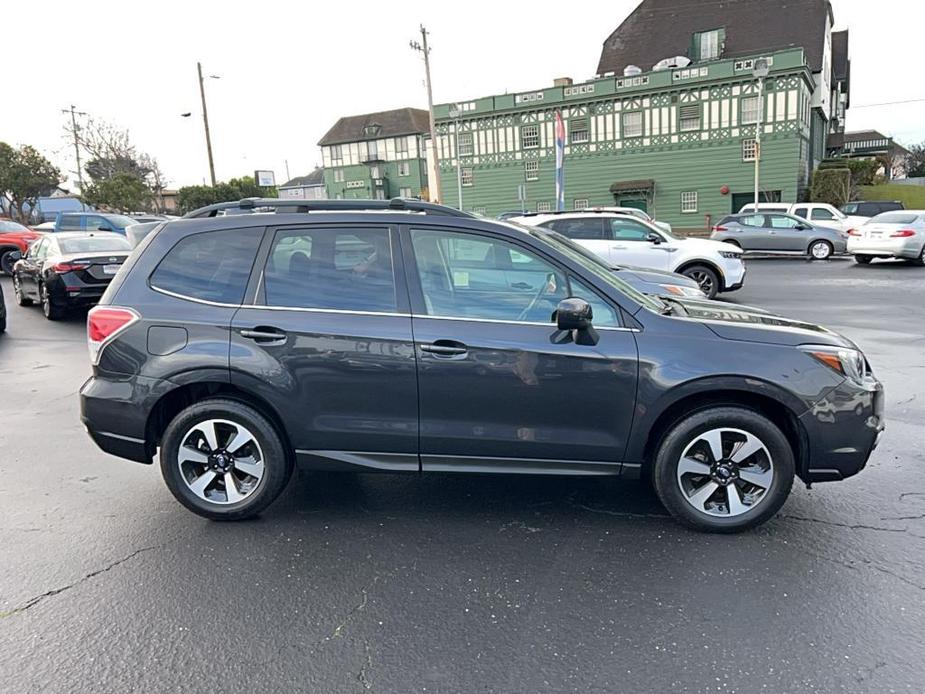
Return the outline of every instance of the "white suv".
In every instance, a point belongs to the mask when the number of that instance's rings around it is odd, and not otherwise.
[[[527,215],[511,218],[507,221],[552,229],[572,239],[614,265],[633,266],[680,273],[696,281],[709,298],[714,298],[717,293],[735,291],[743,286],[746,270],[743,262],[741,249],[731,244],[698,238],[681,239],[651,223],[630,215],[605,211],[595,212],[571,212]]]

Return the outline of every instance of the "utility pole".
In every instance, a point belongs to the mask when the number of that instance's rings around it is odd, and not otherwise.
[[[80,156],[78,129],[76,121],[76,115],[86,115],[85,113],[76,111],[76,107],[72,104],[69,109],[62,109],[61,113],[70,114],[72,125],[72,131],[75,153],[79,186],[82,194],[84,186],[82,174],[82,168]]]
[[[761,153],[761,136],[763,128],[764,104],[764,82],[769,73],[769,67],[768,60],[764,58],[759,58],[754,61],[753,76],[757,79],[758,85],[758,103],[759,107],[755,141],[756,143],[754,180],[754,213],[757,214],[759,210],[759,196],[760,182],[759,178]]]
[[[436,197],[432,191],[430,197],[432,201],[441,202],[442,194],[438,148],[437,146],[435,120],[433,104],[432,89],[429,59],[429,49],[427,40],[428,32],[422,23],[420,29],[422,37],[422,43],[412,40],[409,45],[412,49],[423,53],[429,114],[429,125],[434,167],[434,176],[433,187],[436,191]]]
[[[197,67],[201,98],[205,133],[211,181],[212,188],[216,186],[216,180],[212,150],[209,125],[204,87],[204,83],[201,62],[197,62]]]

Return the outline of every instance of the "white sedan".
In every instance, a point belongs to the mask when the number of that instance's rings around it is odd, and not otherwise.
[[[593,212],[570,212],[526,215],[506,220],[527,225],[548,228],[567,236],[598,255],[613,266],[625,265],[679,273],[696,281],[707,296],[712,299],[720,292],[730,292],[742,288],[746,274],[741,249],[733,245],[706,239],[680,238],[662,228],[631,215],[606,211]]]
[[[866,223],[849,232],[847,251],[854,255],[857,263],[868,264],[875,258],[900,258],[909,260],[918,265],[925,266],[925,211],[906,210],[882,213],[872,218]]]

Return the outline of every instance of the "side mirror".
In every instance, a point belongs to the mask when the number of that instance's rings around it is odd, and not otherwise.
[[[795,229],[799,231],[804,231],[809,229],[810,228],[808,225],[804,224],[796,224]]]
[[[656,245],[660,245],[663,241],[662,237],[658,234],[652,232],[648,234],[647,239],[650,242]]]
[[[556,312],[556,316],[557,328],[562,331],[581,330],[585,330],[591,327],[593,315],[592,306],[586,301],[579,298],[568,298],[559,302]]]

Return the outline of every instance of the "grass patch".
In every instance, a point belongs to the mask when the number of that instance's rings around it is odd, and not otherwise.
[[[925,186],[911,185],[886,184],[874,186],[861,186],[860,195],[861,200],[880,201],[901,201],[907,209],[925,209]]]

